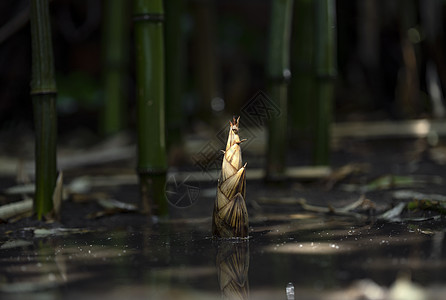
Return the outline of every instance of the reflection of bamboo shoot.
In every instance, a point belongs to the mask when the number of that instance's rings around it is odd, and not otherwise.
[[[242,158],[240,144],[243,140],[240,140],[238,133],[239,125],[239,120],[234,118],[230,125],[229,133],[225,152],[222,165],[222,170],[217,189],[217,197],[214,206],[212,230],[214,236],[226,238],[237,237],[248,237],[248,216],[245,201],[245,193],[246,185],[245,170],[246,164],[242,167]]]
[[[218,245],[218,251],[216,261],[219,283],[223,299],[249,299],[249,293],[248,274],[249,266],[249,245],[247,239],[239,242],[223,241]]]

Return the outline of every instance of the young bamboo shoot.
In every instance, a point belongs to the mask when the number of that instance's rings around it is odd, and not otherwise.
[[[217,196],[214,205],[212,228],[214,237],[230,238],[237,237],[248,237],[248,215],[245,200],[246,181],[245,174],[246,164],[242,166],[242,155],[240,145],[242,141],[238,135],[239,125],[239,117],[236,121],[235,117],[230,125],[227,143],[222,164],[222,170],[217,189]]]

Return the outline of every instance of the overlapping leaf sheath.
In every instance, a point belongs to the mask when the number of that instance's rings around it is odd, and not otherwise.
[[[246,187],[245,170],[246,164],[242,167],[242,157],[240,145],[242,141],[238,135],[239,125],[239,120],[234,118],[230,125],[227,143],[222,165],[222,170],[217,189],[217,195],[214,206],[213,219],[213,235],[217,237],[227,238],[238,237],[248,237],[248,216],[245,201],[245,191]]]
[[[222,295],[222,299],[241,300],[249,299],[249,286],[248,281],[249,259],[249,240],[244,240],[236,242],[225,240],[218,245],[218,250],[216,258],[216,263],[219,283]]]

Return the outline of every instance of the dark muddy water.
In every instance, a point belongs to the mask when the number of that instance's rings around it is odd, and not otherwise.
[[[370,221],[358,221],[353,218],[310,214],[280,214],[256,216],[251,219],[251,237],[247,240],[215,241],[210,236],[210,219],[202,220],[172,221],[149,227],[134,227],[109,231],[24,229],[21,237],[14,239],[4,239],[0,247],[0,299],[8,299],[136,299],[399,299],[392,296],[399,278],[408,278],[405,283],[422,297],[413,299],[440,299],[445,290],[446,255],[444,249],[444,223],[440,221],[417,223],[374,223]]]

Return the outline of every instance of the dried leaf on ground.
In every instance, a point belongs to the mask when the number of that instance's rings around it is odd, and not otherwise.
[[[413,215],[403,216],[403,213],[406,208],[408,208],[409,204],[405,202],[400,202],[395,206],[384,213],[378,216],[378,219],[382,221],[391,222],[421,222],[429,220],[437,220],[442,216],[438,215],[423,215],[421,216],[417,215]]]
[[[293,197],[268,197],[262,196],[264,197],[259,197],[257,200],[257,204],[276,205],[294,205],[298,204],[300,205],[302,201],[302,199]]]
[[[376,206],[374,202],[366,198],[365,195],[361,195],[357,201],[353,202],[342,207],[336,208],[330,205],[324,206],[320,206],[312,205],[307,203],[306,199],[302,198],[284,197],[271,198],[265,197],[261,197],[257,200],[260,204],[279,205],[300,205],[304,210],[313,212],[335,214],[359,216],[360,215],[353,210],[358,210],[365,211],[369,212],[376,209]]]
[[[402,190],[400,191],[395,191],[392,195],[393,198],[399,200],[411,200],[407,204],[407,208],[410,210],[415,211],[419,210],[424,211],[433,211],[437,212],[441,214],[446,214],[446,196],[438,194],[427,194],[414,191],[410,190]]]
[[[421,175],[411,176],[401,176],[388,174],[380,177],[372,181],[365,185],[348,184],[344,184],[342,187],[343,190],[351,192],[355,192],[359,191],[364,193],[365,192],[390,189],[395,188],[399,188],[419,186],[423,186],[427,184],[442,184],[444,180],[438,176],[425,176]]]
[[[138,212],[138,208],[135,204],[126,203],[113,199],[105,198],[107,199],[98,199],[98,204],[99,204],[106,209],[99,211],[91,213],[86,216],[87,219],[94,219],[106,216],[117,214],[119,213]]]
[[[330,190],[337,184],[351,175],[365,173],[369,171],[370,167],[370,165],[365,163],[352,163],[344,166],[335,170],[327,177],[326,182],[326,187],[329,191]]]
[[[92,188],[97,187],[108,187],[113,186],[137,184],[137,178],[136,174],[118,174],[120,175],[106,176],[84,176],[78,177],[71,181],[67,188],[71,193],[84,193],[89,192]]]
[[[2,191],[6,194],[12,195],[19,194],[33,194],[35,191],[35,187],[34,183],[31,183],[27,184],[23,184],[10,187]]]
[[[19,159],[17,165],[16,183],[26,184],[31,182],[29,181],[31,181],[29,177],[30,177],[25,167],[25,163],[23,159]]]
[[[72,202],[77,203],[83,203],[95,201],[98,201],[98,199],[105,199],[110,198],[110,195],[104,192],[95,192],[93,193],[89,193],[85,194],[81,193],[79,194],[75,193],[71,194],[71,196],[70,198]]]
[[[107,209],[116,209],[114,208],[120,209],[124,211],[129,211],[129,212],[138,210],[138,208],[136,205],[119,201],[115,199],[112,199],[108,198],[106,199],[99,199],[98,202],[100,205]]]
[[[417,200],[428,199],[434,201],[445,201],[446,203],[446,197],[445,195],[435,194],[427,194],[414,191],[410,190],[398,190],[400,191],[395,191],[392,195],[393,198],[399,200],[406,200],[419,199]]]
[[[107,209],[90,213],[86,215],[86,218],[89,219],[97,219],[105,216],[109,216],[121,213],[126,211],[123,210],[118,208],[110,208],[112,209]]]
[[[401,215],[404,209],[405,207],[406,209],[406,203],[402,202],[401,202],[397,204],[397,205],[378,216],[378,219],[381,220],[392,222],[397,221],[401,221]]]
[[[414,199],[416,200],[411,201],[407,204],[408,210],[412,210],[435,211],[441,214],[446,214],[446,202],[442,201],[437,201],[426,199],[420,199],[422,200]]]
[[[0,247],[1,250],[17,248],[25,247],[33,244],[33,242],[25,240],[17,239],[19,240],[12,240],[4,242]]]
[[[437,163],[437,164],[442,165],[446,164],[446,147],[436,147],[429,150],[429,152],[430,158]]]
[[[29,218],[33,216],[34,212],[32,209],[20,214],[19,214],[15,216],[8,219],[8,223],[14,223],[19,221],[25,218]]]
[[[60,220],[60,213],[63,197],[63,173],[59,171],[59,174],[57,178],[55,188],[53,194],[53,214],[57,220]]]
[[[343,207],[335,208],[330,205],[326,207],[307,204],[306,199],[299,199],[299,203],[304,210],[314,212],[331,214],[346,215],[358,218],[360,219],[366,217],[365,215],[352,211],[363,206],[369,207],[372,202],[364,197],[362,194],[358,200]]]
[[[31,211],[33,207],[33,200],[28,198],[21,201],[16,202],[4,205],[0,207],[0,220],[6,221],[11,218],[25,213]]]
[[[61,227],[57,228],[33,228],[29,227],[31,228],[25,228],[25,230],[34,232],[33,233],[35,238],[41,238],[51,236],[60,236],[72,234],[85,233],[87,233],[93,231],[88,229],[82,228],[65,228]]]

